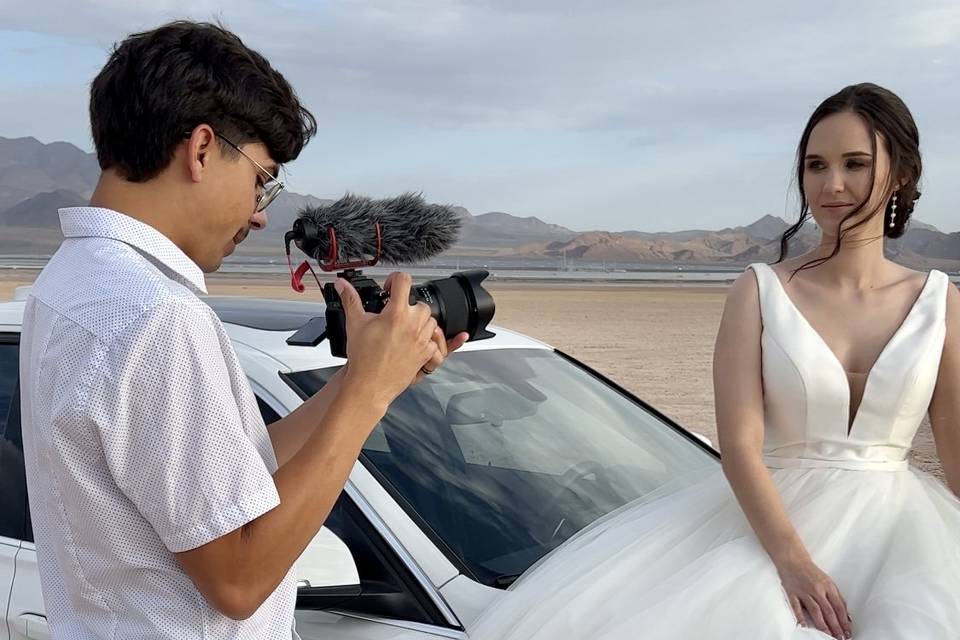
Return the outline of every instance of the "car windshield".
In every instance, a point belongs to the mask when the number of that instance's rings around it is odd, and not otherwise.
[[[688,472],[718,463],[714,456],[644,405],[560,354],[546,349],[497,349],[453,354],[439,371],[399,396],[365,444],[360,459],[465,574],[484,584],[504,588],[535,562],[588,524]],[[301,396],[313,395],[337,371],[334,367],[284,375]]]

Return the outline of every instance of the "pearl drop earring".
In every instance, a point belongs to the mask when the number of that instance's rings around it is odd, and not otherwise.
[[[892,198],[891,209],[891,213],[889,225],[888,225],[891,229],[895,227],[895,223],[897,204],[898,195],[898,191],[895,191]]]

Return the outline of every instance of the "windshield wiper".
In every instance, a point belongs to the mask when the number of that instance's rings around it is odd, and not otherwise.
[[[500,588],[504,588],[508,587],[519,578],[521,574],[515,574],[511,575],[505,575],[499,576],[494,579],[494,585]]]

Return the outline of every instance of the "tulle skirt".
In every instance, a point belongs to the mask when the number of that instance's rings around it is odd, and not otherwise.
[[[470,630],[471,640],[597,640],[822,639],[831,637],[797,622],[773,565],[746,520],[721,470],[717,466],[669,485],[591,525],[529,570]],[[833,468],[770,469],[791,519],[816,564],[834,580],[847,603],[856,640],[935,640],[960,638],[960,502],[941,482],[920,470],[858,471]]]

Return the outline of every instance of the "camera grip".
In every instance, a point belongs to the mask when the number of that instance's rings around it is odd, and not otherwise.
[[[328,306],[325,312],[326,320],[326,336],[329,342],[331,354],[336,357],[343,358],[347,358],[347,347],[346,316],[343,308],[338,305],[335,309]]]
[[[322,291],[326,304],[325,316],[326,320],[326,337],[329,343],[330,351],[333,356],[343,358],[347,357],[346,347],[347,343],[346,324],[346,315],[340,297],[332,283],[326,283]]]

